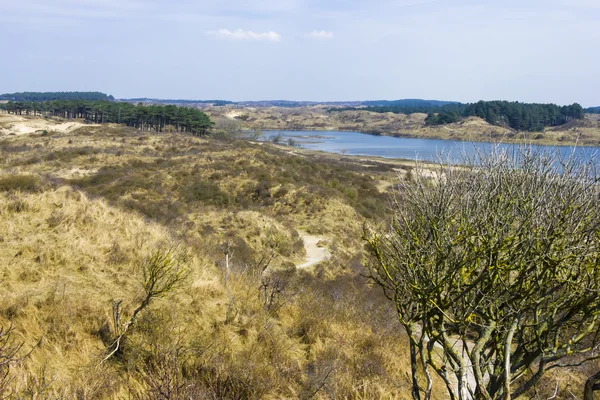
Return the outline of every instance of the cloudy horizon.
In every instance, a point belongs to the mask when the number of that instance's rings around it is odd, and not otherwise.
[[[0,0],[0,33],[3,38],[4,62],[0,64],[0,92],[97,90],[122,98],[138,97],[184,99],[347,101],[416,98],[471,102],[482,100],[499,100],[567,104],[578,102],[586,107],[600,105],[600,79],[597,72],[600,60],[597,44],[600,38],[600,2],[593,0],[487,0],[374,0],[370,2],[331,0],[287,0],[231,1],[151,0]]]

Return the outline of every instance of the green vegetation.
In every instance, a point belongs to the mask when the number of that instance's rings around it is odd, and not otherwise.
[[[9,175],[7,176],[0,176],[0,191],[12,191],[35,192],[40,189],[40,181],[37,176],[29,175]]]
[[[20,115],[48,115],[66,118],[79,118],[96,123],[118,123],[144,130],[152,130],[158,132],[164,131],[166,127],[171,127],[177,132],[184,132],[198,134],[206,134],[209,128],[213,125],[207,115],[198,109],[168,105],[164,106],[156,105],[145,106],[141,105],[136,106],[128,103],[124,103],[101,101],[66,101],[59,100],[44,102],[10,102],[0,105],[0,109],[4,110],[9,113]]]
[[[141,312],[150,306],[151,303],[160,298],[165,297],[174,291],[180,285],[187,275],[186,269],[187,255],[179,253],[177,248],[169,248],[165,249],[156,249],[141,263],[142,275],[143,297],[138,305],[132,313],[128,321],[123,323],[121,320],[121,301],[113,302],[113,326],[116,336],[107,349],[108,354],[103,358],[102,363],[114,356],[121,350],[121,345],[126,339],[128,333],[134,326]]]
[[[566,106],[560,106],[553,104],[536,104],[502,101],[481,101],[471,104],[454,103],[444,104],[439,102],[430,104],[426,103],[419,105],[392,104],[385,106],[366,107],[360,109],[373,112],[382,113],[388,112],[405,114],[422,113],[427,113],[429,117],[424,121],[429,125],[443,125],[456,122],[465,117],[474,116],[482,118],[492,125],[509,127],[518,131],[543,131],[545,127],[552,127],[562,125],[570,121],[583,119],[585,115],[583,108],[578,104]],[[329,111],[342,111],[352,109],[358,110],[358,108],[334,108]]]
[[[436,107],[446,106],[451,105],[456,105],[460,104],[459,102],[445,101],[433,100],[411,99],[404,99],[400,100],[393,100],[389,101],[385,100],[367,101],[361,103],[368,107],[403,107],[407,109],[430,109]]]
[[[498,101],[481,101],[473,104],[448,107],[444,106],[436,113],[430,111],[425,122],[430,125],[443,125],[459,121],[463,117],[475,116],[481,118],[493,125],[509,127],[518,131],[543,131],[545,127],[552,127],[562,125],[573,120],[582,120],[585,115],[583,108],[577,103],[570,106],[559,106],[551,104],[529,104],[516,102]]]
[[[596,107],[592,107],[585,109],[586,114],[587,113],[594,114],[600,114],[600,106]]]
[[[511,399],[526,395],[549,372],[586,364],[598,358],[600,330],[600,273],[598,257],[600,249],[600,211],[596,202],[600,194],[599,179],[594,160],[587,163],[574,159],[560,160],[556,154],[544,154],[525,149],[519,154],[510,154],[499,151],[480,156],[461,167],[440,166],[432,181],[417,171],[412,180],[401,186],[393,210],[391,229],[364,232],[371,254],[370,274],[395,307],[400,321],[409,334],[413,382],[412,399],[431,399],[432,370],[444,381],[451,399]]]
[[[393,167],[373,162],[369,167],[317,157],[310,158],[285,156],[285,152],[273,149],[257,152],[254,146],[242,141],[217,142],[208,148],[211,155],[220,145],[228,145],[235,154],[223,154],[204,168],[194,167],[198,163],[194,159],[203,153],[200,147],[183,150],[189,142],[181,139],[180,143],[172,143],[164,149],[167,159],[159,158],[153,162],[133,160],[116,165],[103,166],[95,173],[85,177],[72,179],[70,182],[93,194],[137,210],[150,217],[167,220],[184,216],[189,206],[196,207],[198,203],[226,209],[239,210],[267,207],[276,209],[283,214],[294,213],[303,210],[312,213],[322,210],[321,198],[338,199],[351,206],[366,218],[374,218],[384,212],[387,204],[387,197],[377,189],[375,179],[364,173],[366,167],[372,169],[374,173],[391,172]],[[144,201],[145,194],[161,197],[162,211],[160,215]],[[59,152],[46,159],[72,159],[73,155],[92,153],[75,148],[67,153]],[[225,184],[231,180],[239,180],[239,184],[231,185]],[[119,150],[113,148],[104,151],[115,153]],[[290,197],[291,192],[296,192],[296,196]]]
[[[455,111],[441,111],[437,113],[429,112],[424,122],[428,125],[443,125],[458,122],[461,118],[459,113]]]
[[[330,112],[338,112],[352,110],[362,110],[379,113],[387,113],[389,112],[399,114],[430,113],[437,112],[441,110],[448,112],[453,112],[460,113],[465,105],[461,103],[453,102],[418,100],[400,100],[396,101],[379,101],[365,102],[366,107],[337,107],[329,109]]]
[[[0,95],[0,100],[6,100],[20,102],[41,102],[58,100],[75,101],[113,101],[115,97],[99,92],[22,92],[18,93],[9,93]]]
[[[235,104],[234,102],[225,100],[194,100],[172,99],[163,99],[141,98],[133,98],[129,99],[121,99],[120,101],[132,103],[148,102],[154,104],[165,104],[184,105],[205,104],[209,104],[215,106],[223,106],[231,104]]]
[[[573,120],[579,119],[583,119],[585,115],[583,108],[579,104],[575,104],[568,106],[559,106],[552,104],[531,104],[515,102],[498,101],[485,102],[481,101],[477,103],[468,105],[463,112],[463,116],[477,116],[482,118],[491,124],[496,125],[505,125],[520,131],[542,131],[544,127],[561,125]]]

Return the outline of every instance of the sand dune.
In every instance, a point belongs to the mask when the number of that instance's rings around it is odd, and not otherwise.
[[[29,134],[45,130],[50,131],[54,131],[62,133],[69,133],[87,125],[80,122],[70,121],[72,122],[61,122],[51,119],[38,118],[8,114],[0,114],[0,135],[8,135],[13,134],[18,135]]]

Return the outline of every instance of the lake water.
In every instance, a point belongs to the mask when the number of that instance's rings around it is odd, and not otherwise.
[[[443,140],[437,139],[399,138],[395,137],[371,135],[354,132],[326,131],[266,131],[262,136],[264,141],[278,135],[283,135],[281,144],[287,144],[290,137],[302,148],[349,155],[375,156],[388,158],[415,159],[426,161],[436,161],[442,153],[445,159],[460,161],[464,155],[471,156],[476,152],[488,153],[494,146],[510,150],[519,145]],[[600,151],[600,147],[579,147],[575,148],[567,146],[531,146],[536,149],[555,151],[559,151],[561,155],[567,157],[574,150],[577,157],[588,159]]]

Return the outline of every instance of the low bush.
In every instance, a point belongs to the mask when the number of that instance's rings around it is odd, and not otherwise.
[[[7,175],[9,176],[0,177],[0,191],[9,192],[18,191],[31,193],[40,191],[42,186],[40,180],[37,176],[31,175]]]
[[[181,194],[184,200],[190,202],[197,201],[209,205],[224,206],[228,205],[233,201],[230,195],[222,190],[216,183],[206,181],[196,180],[196,181],[181,187]]]

